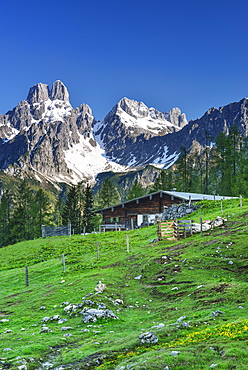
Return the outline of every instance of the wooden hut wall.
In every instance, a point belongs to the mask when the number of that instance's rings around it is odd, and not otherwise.
[[[164,205],[169,207],[173,204],[183,202],[178,198],[174,198],[174,199],[170,196],[163,193],[156,193],[156,194],[134,200],[127,203],[103,210],[102,212],[105,222],[109,223],[113,222],[117,222],[124,223],[128,215],[141,214],[153,214],[162,213],[164,209]]]

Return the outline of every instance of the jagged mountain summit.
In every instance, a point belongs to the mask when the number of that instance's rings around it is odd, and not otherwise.
[[[98,173],[108,171],[122,172],[139,165],[143,165],[143,158],[134,160],[135,154],[130,152],[128,142],[142,138],[147,141],[156,136],[163,136],[169,133],[179,131],[187,122],[186,118],[177,107],[173,109],[168,113],[163,113],[153,108],[148,108],[144,103],[124,98],[115,106],[101,123],[96,121],[89,106],[82,103],[76,110],[71,106],[67,89],[61,81],[54,81],[51,90],[47,84],[39,83],[31,87],[26,100],[21,101],[15,108],[4,115],[0,115],[0,168],[13,175],[23,172],[31,173],[40,181],[46,179],[50,181],[75,183],[83,179],[92,180]],[[128,159],[119,158],[119,151],[112,153],[109,148],[118,146],[120,141]]]
[[[162,142],[166,135],[177,132],[188,124],[185,114],[182,114],[179,108],[174,108],[169,112],[164,113],[159,111],[154,108],[148,108],[143,102],[139,102],[126,98],[122,98],[107,115],[103,121],[94,125],[95,137],[105,151],[107,157],[120,164],[127,166],[134,166],[146,164],[163,164],[166,159],[166,151],[163,147],[155,149],[150,147],[151,138],[163,137]],[[173,161],[173,156],[167,159],[171,162]],[[175,152],[175,157],[178,155]]]
[[[21,101],[14,109],[0,116],[0,168],[9,174],[21,176],[25,173],[41,181],[76,183],[82,180],[93,181],[97,174],[110,171],[122,173],[132,170],[139,170],[150,164],[160,168],[170,167],[177,159],[183,146],[188,150],[193,146],[201,147],[206,144],[206,133],[213,143],[218,133],[222,131],[227,133],[232,125],[236,124],[245,137],[248,132],[248,99],[244,98],[239,103],[231,103],[224,107],[210,109],[199,119],[187,122],[186,115],[178,108],[174,108],[169,112],[161,112],[154,108],[148,108],[144,103],[126,98],[121,99],[106,116],[103,121],[98,121],[94,118],[91,108],[85,103],[76,108],[72,107],[67,89],[61,81],[54,81],[51,90],[47,84],[39,83],[31,87],[26,100]]]
[[[98,173],[109,169],[121,171],[122,167],[106,159],[103,155],[103,151],[94,139],[92,127],[95,120],[90,107],[84,103],[75,109],[71,106],[67,89],[61,81],[55,81],[50,91],[48,85],[40,83],[30,88],[27,99],[20,102],[15,108],[4,115],[0,115],[0,168],[11,174],[17,174],[22,171],[32,173],[40,181],[46,179],[51,181],[75,183],[83,179],[91,179]]]

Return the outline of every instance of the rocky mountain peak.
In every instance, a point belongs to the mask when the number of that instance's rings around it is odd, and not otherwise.
[[[31,104],[40,103],[41,101],[45,101],[49,99],[49,88],[47,84],[39,83],[32,86],[29,91],[27,99],[28,103]]]
[[[188,122],[185,114],[181,112],[181,111],[179,108],[175,107],[176,108],[172,108],[170,112],[167,115],[169,122],[173,123],[172,124],[181,128],[185,126]]]
[[[32,105],[36,103],[44,102],[48,100],[49,98],[52,100],[60,100],[66,102],[70,101],[69,100],[69,94],[67,89],[63,83],[59,80],[58,80],[53,83],[51,91],[50,90],[48,85],[47,84],[39,83],[32,86],[29,91],[27,99],[28,103]]]
[[[63,83],[59,80],[58,80],[53,83],[52,88],[50,95],[51,99],[54,100],[56,99],[61,100],[66,102],[69,101],[69,94],[67,89]]]
[[[140,117],[147,117],[149,114],[149,109],[143,102],[139,102],[134,100],[132,100],[126,97],[125,97],[121,99],[117,105],[117,108],[121,108],[124,111],[131,116],[135,118]]]

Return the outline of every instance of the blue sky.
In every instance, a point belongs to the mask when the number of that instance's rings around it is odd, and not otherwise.
[[[22,0],[1,1],[0,42],[0,113],[3,114],[17,105],[19,101],[26,99],[30,87],[39,82],[51,84],[59,78],[68,88],[72,105],[76,107],[83,103],[89,104],[96,119],[102,119],[117,102],[124,96],[140,101],[161,111],[167,111],[176,106],[186,113],[189,120],[200,117],[212,106],[218,107],[248,96],[248,49],[247,45],[248,25],[247,19],[248,5],[247,0],[177,0],[128,0],[124,1],[100,0],[44,0],[40,1]]]

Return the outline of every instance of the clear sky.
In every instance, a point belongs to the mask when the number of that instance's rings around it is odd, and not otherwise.
[[[68,88],[72,105],[76,107],[83,103],[89,104],[96,119],[102,119],[117,102],[124,96],[140,101],[161,111],[167,111],[176,106],[186,113],[188,120],[200,117],[212,106],[218,107],[248,96],[248,47],[247,43],[248,29],[248,0],[127,0],[123,1],[115,0],[9,0],[1,1],[0,38],[0,113],[3,114],[17,105],[19,101],[26,99],[30,87],[39,82],[51,85],[55,80],[60,79]]]

